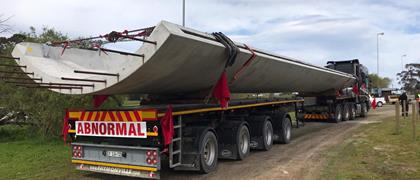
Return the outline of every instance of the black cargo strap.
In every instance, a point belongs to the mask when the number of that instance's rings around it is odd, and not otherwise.
[[[225,68],[229,67],[233,65],[238,54],[240,50],[239,49],[232,40],[222,33],[220,32],[214,32],[213,35],[216,39],[218,41],[224,45],[228,54],[228,58],[225,65]]]

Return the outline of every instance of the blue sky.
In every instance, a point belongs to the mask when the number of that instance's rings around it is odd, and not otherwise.
[[[354,0],[350,1],[302,0],[278,0],[274,1],[262,0],[257,1],[243,0],[186,0],[186,26],[202,31],[208,32],[223,31],[236,41],[246,43],[253,47],[296,58],[306,62],[322,66],[329,60],[359,59],[369,68],[370,72],[376,73],[376,43],[377,33],[384,31],[385,35],[380,37],[380,75],[393,79],[393,87],[397,86],[395,74],[401,70],[401,56],[405,53],[404,63],[420,63],[420,1],[414,0],[393,1],[389,0]],[[102,34],[115,30],[132,29],[155,25],[161,20],[167,20],[178,24],[182,22],[181,6],[182,0],[153,1],[139,0],[122,0],[117,2],[109,0],[64,0],[60,1],[48,0],[1,0],[0,14],[6,16],[13,16],[7,24],[13,26],[13,32],[28,31],[30,25],[39,29],[44,26],[52,27],[72,37],[86,36]]]

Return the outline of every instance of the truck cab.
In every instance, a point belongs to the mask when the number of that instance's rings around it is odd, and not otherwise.
[[[332,89],[331,91],[314,94],[303,95],[305,100],[305,111],[304,120],[331,120],[334,122],[338,122],[355,119],[358,116],[363,117],[367,116],[367,113],[370,108],[369,94],[367,90],[368,82],[368,71],[366,67],[361,64],[357,58],[352,60],[336,61],[328,61],[325,67],[331,69],[353,75],[355,79],[352,87],[345,87],[342,89]]]

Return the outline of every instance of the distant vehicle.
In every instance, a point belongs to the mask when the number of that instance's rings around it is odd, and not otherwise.
[[[376,106],[378,107],[382,107],[385,103],[386,105],[385,97],[375,97],[370,96],[370,101],[371,103],[374,99],[375,98],[376,102]]]
[[[415,95],[409,94],[406,96],[408,97],[408,101],[409,103],[417,101],[416,100]]]
[[[386,103],[385,98],[386,97],[377,97],[376,100],[376,105],[377,107],[381,107]]]
[[[394,104],[398,102],[399,101],[398,97],[399,99],[399,95],[389,95],[388,97],[389,103]]]

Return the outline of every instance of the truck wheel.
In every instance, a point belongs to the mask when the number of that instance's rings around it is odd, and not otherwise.
[[[217,139],[215,135],[212,131],[207,131],[204,135],[200,140],[200,166],[201,164],[200,171],[203,173],[207,173],[211,172],[215,170],[217,166],[218,154],[218,144]]]
[[[290,142],[291,136],[291,131],[292,127],[291,124],[291,120],[287,117],[286,117],[282,119],[281,126],[279,142],[283,144],[288,144]]]
[[[250,133],[248,127],[244,124],[246,123],[242,123],[238,129],[237,138],[238,156],[238,158],[236,159],[241,160],[245,158],[245,157],[249,155],[250,151]]]
[[[356,117],[356,109],[354,105],[355,104],[350,103],[348,107],[349,107],[350,115],[349,113],[350,117],[349,115],[349,120],[354,120]]]
[[[366,103],[362,102],[364,103],[361,103],[361,112],[360,116],[362,117],[366,117],[367,115],[367,107]]]
[[[342,118],[343,121],[348,121],[350,118],[350,112],[348,103],[344,103],[346,104],[343,104],[343,108],[342,113],[343,113]]]
[[[265,120],[263,124],[263,150],[267,150],[266,151],[272,148],[273,142],[273,128],[272,124],[269,120]]]
[[[342,117],[343,113],[342,112],[342,108],[341,104],[337,104],[335,108],[334,118],[334,122],[337,123],[341,122],[342,121]]]

